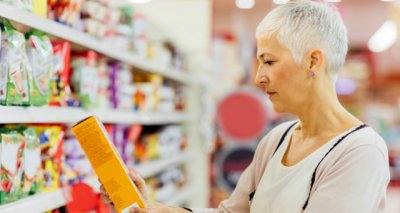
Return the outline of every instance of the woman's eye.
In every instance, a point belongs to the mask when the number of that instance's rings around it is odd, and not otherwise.
[[[271,65],[276,61],[267,60],[262,63],[269,65]]]

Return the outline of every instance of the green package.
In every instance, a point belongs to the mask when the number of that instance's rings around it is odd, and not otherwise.
[[[74,66],[74,73],[72,77],[72,82],[74,86],[75,91],[78,95],[82,105],[82,107],[89,109],[92,108],[96,108],[98,105],[98,89],[100,84],[100,80],[96,68],[86,65],[81,64],[77,66]]]
[[[4,28],[3,26],[0,26],[0,103],[1,105],[5,105],[6,100],[7,88],[8,73],[7,70],[7,62],[5,57],[6,55],[6,50],[5,45],[6,41],[5,40],[6,36],[3,35],[5,35]]]
[[[22,196],[24,197],[30,195],[36,194],[38,191],[38,178],[40,170],[41,162],[41,151],[39,139],[36,134],[36,129],[31,127],[24,129],[23,134],[26,140],[26,145],[24,149],[23,159],[23,163],[24,167],[23,169]]]
[[[28,72],[29,85],[30,105],[39,106],[48,105],[50,98],[51,93],[50,90],[50,85],[53,73],[54,66],[53,65],[53,48],[50,40],[48,36],[42,32],[36,30],[32,30],[26,34],[27,42],[27,55],[29,59],[30,68]]]
[[[5,69],[7,73],[7,87],[5,105],[22,105],[26,106],[29,105],[29,92],[28,75],[28,71],[30,67],[26,53],[25,46],[25,39],[23,34],[15,30],[7,20],[3,20],[5,33],[2,35],[5,36],[5,41],[4,45],[5,53],[4,55],[2,53],[2,58],[4,57]]]
[[[10,131],[7,133],[1,133],[1,156],[0,179],[0,199],[1,204],[13,202],[21,198],[22,192],[22,183],[21,185],[23,168],[22,163],[23,155],[23,151],[25,144],[25,140],[23,136],[16,131]]]

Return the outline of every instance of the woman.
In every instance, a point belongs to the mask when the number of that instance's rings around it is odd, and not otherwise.
[[[389,176],[387,149],[384,141],[372,128],[367,126],[344,109],[339,102],[335,89],[337,74],[343,65],[347,50],[347,34],[346,29],[337,11],[325,4],[308,1],[298,1],[279,6],[270,12],[258,26],[256,34],[257,40],[259,67],[255,80],[267,93],[276,111],[294,114],[299,120],[281,124],[268,133],[259,144],[252,162],[244,172],[230,198],[222,202],[217,209],[182,209],[148,201],[148,210],[132,209],[138,213],[194,212],[277,213],[295,213],[299,212],[320,213],[368,213],[383,212],[385,207],[385,197]],[[145,195],[145,182],[133,172],[131,177]]]

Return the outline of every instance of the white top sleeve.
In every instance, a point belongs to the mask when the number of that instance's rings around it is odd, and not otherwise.
[[[390,178],[385,166],[387,163],[387,155],[380,150],[376,144],[370,144],[361,146],[349,151],[336,162],[334,168],[329,169],[329,173],[318,186],[310,198],[309,203],[304,213],[318,213],[322,212],[327,213],[377,213],[377,209],[384,209],[385,201],[386,187]]]

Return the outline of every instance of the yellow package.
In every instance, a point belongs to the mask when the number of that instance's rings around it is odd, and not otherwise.
[[[47,1],[43,0],[33,0],[33,10],[34,14],[38,16],[43,18],[47,18]]]
[[[97,117],[91,116],[76,124],[72,129],[101,182],[111,199],[117,211],[122,213],[129,212],[129,209],[134,206],[138,206],[142,208],[147,208],[139,191],[129,176],[128,171],[116,149],[109,138],[103,125]]]

